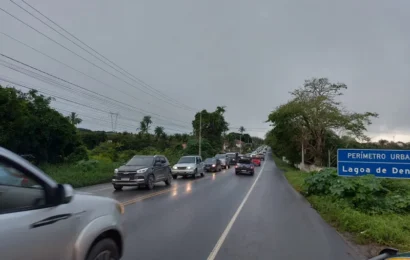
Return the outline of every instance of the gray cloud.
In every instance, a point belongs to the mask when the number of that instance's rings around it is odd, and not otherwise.
[[[396,133],[407,134],[410,129],[410,122],[407,118],[410,75],[409,48],[410,1],[335,1],[321,0],[299,1],[250,1],[226,0],[198,1],[186,0],[164,1],[78,1],[61,1],[39,0],[28,2],[82,40],[152,86],[189,107],[212,110],[219,105],[227,105],[227,120],[235,127],[243,125],[253,134],[262,136],[268,127],[265,121],[269,112],[290,98],[288,92],[301,85],[305,79],[313,77],[327,77],[332,81],[345,82],[349,88],[342,99],[349,109],[360,112],[369,111],[379,112],[380,116],[369,129],[372,135]],[[0,12],[0,30],[102,81],[111,87],[98,83],[0,35],[0,52],[125,103],[162,116],[153,120],[156,124],[182,131],[185,126],[190,126],[195,112],[178,108],[145,94],[132,85],[143,88],[122,76],[129,84],[114,78],[89,64]],[[133,128],[144,114],[131,109],[117,109],[107,104],[91,100],[83,95],[74,94],[0,67],[0,74],[68,97],[96,108],[120,113],[118,129]],[[9,1],[2,0],[1,7],[70,48],[113,73],[117,73],[81,50],[19,9]],[[84,127],[111,129],[109,114],[65,102],[55,102],[56,107],[88,116],[84,118]],[[105,119],[99,122],[90,117]]]

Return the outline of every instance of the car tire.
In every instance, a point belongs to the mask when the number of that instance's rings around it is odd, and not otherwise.
[[[251,176],[254,176],[254,172],[251,172]]]
[[[122,185],[118,185],[114,184],[113,186],[115,190],[122,190],[123,186]]]
[[[120,260],[120,255],[119,250],[117,245],[113,240],[109,238],[106,238],[99,241],[94,245],[93,245],[88,254],[86,260],[106,259]],[[108,258],[104,258],[104,254],[108,256]]]
[[[197,170],[196,168],[192,176],[194,180],[195,178],[196,180]]]
[[[202,176],[200,177],[204,177],[204,172],[202,171],[200,175]]]
[[[172,176],[174,180],[178,178],[178,175],[172,175]]]
[[[168,176],[167,180],[164,181],[167,186],[170,186],[172,182],[173,176],[170,174],[168,174]]]
[[[239,175],[239,173],[237,172],[234,173],[237,175]]]
[[[155,180],[153,175],[151,174],[150,174],[147,179],[146,187],[148,190],[152,190],[154,188],[154,184]]]

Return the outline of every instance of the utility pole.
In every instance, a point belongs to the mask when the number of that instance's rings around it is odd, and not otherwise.
[[[116,113],[110,112],[111,118],[112,131],[115,132],[116,130],[118,117],[119,113]],[[115,120],[114,118],[115,115]]]
[[[202,130],[202,110],[200,113],[200,117],[199,132],[199,155],[201,158],[201,140],[202,142],[201,138],[202,140],[201,136],[202,132],[201,134]]]
[[[242,140],[241,142],[242,138],[242,133],[241,131],[240,140],[240,154],[242,154]]]

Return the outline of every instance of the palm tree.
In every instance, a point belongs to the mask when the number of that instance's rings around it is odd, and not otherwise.
[[[144,116],[141,122],[140,123],[140,128],[141,132],[146,133],[148,133],[150,126],[152,123],[151,116]]]
[[[242,135],[244,131],[245,133],[246,129],[242,126],[240,126],[239,129],[238,129],[241,134],[240,139],[240,152],[242,152]]]
[[[70,115],[66,117],[70,122],[71,124],[76,125],[81,123],[82,121],[82,119],[78,117],[78,114],[74,112],[70,112],[72,113]]]
[[[157,126],[154,131],[155,135],[157,139],[158,140],[162,135],[163,137],[164,131],[164,127],[158,126]]]

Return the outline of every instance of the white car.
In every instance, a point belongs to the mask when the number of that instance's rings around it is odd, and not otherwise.
[[[180,158],[180,160],[171,168],[173,178],[175,179],[179,176],[187,177],[189,176],[195,178],[199,174],[204,177],[204,165],[200,156],[184,156]]]
[[[37,168],[19,156],[1,147],[0,148],[0,223],[2,223],[0,230],[0,245],[1,259],[23,259],[40,260],[45,259],[74,260],[89,260],[106,259],[117,260],[121,258],[123,251],[123,243],[124,239],[122,223],[123,205],[112,199],[75,192],[70,185],[57,183]]]

